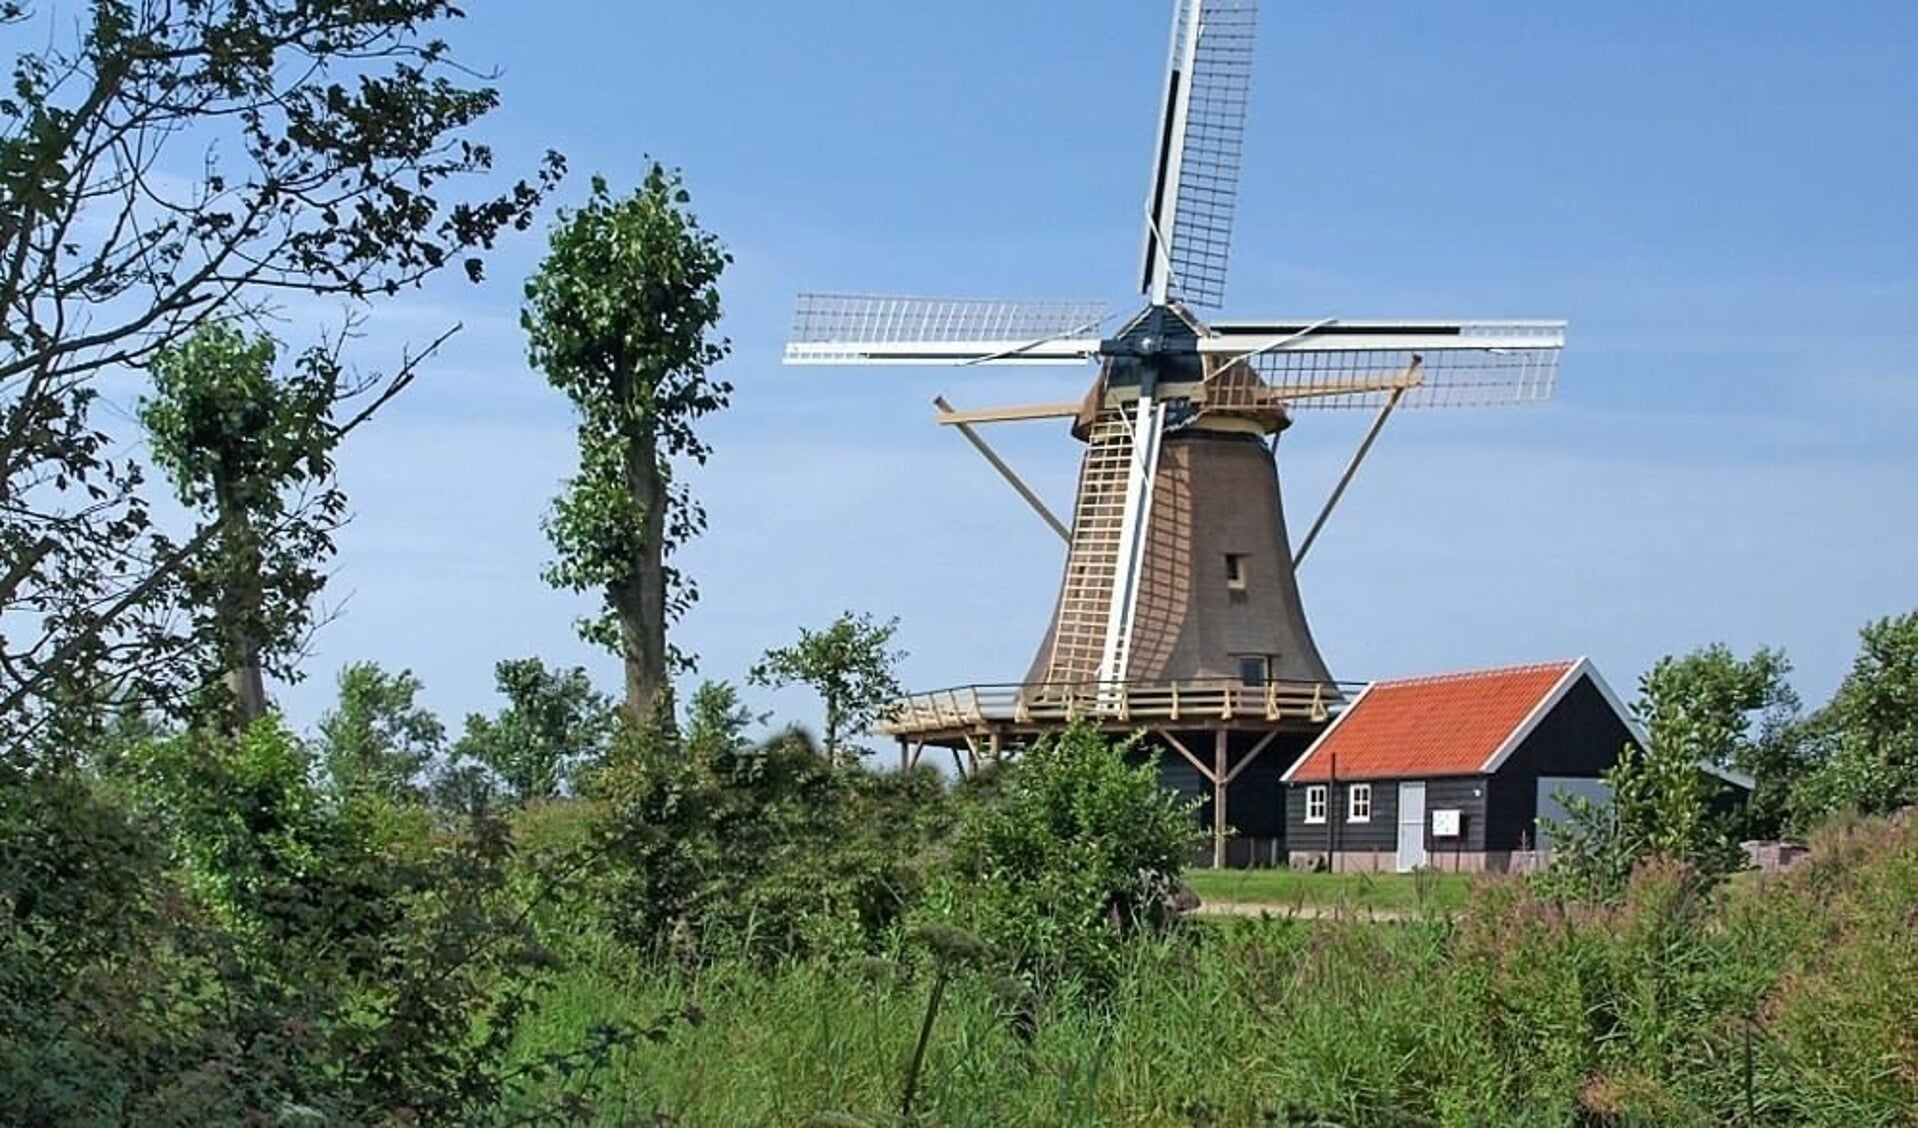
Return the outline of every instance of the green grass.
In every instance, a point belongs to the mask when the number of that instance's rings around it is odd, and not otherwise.
[[[1282,908],[1298,906],[1412,910],[1423,908],[1462,909],[1475,882],[1487,879],[1467,874],[1439,873],[1405,874],[1337,874],[1281,869],[1258,870],[1188,870],[1184,878],[1204,902],[1267,904]]]

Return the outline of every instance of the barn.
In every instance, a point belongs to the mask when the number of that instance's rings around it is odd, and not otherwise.
[[[1528,865],[1541,847],[1538,820],[1564,817],[1553,795],[1563,791],[1603,799],[1602,773],[1613,765],[1628,742],[1642,746],[1642,738],[1622,703],[1587,659],[1372,683],[1286,770],[1285,834],[1290,865],[1339,871],[1407,871],[1424,866],[1444,870],[1503,871]]]

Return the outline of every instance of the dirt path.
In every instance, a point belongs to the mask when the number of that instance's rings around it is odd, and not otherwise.
[[[1416,918],[1416,911],[1393,908],[1338,906],[1311,904],[1300,905],[1206,900],[1190,913],[1196,916],[1258,917],[1266,915],[1282,919],[1286,918],[1312,920],[1325,919],[1345,919],[1382,922],[1400,922]]]

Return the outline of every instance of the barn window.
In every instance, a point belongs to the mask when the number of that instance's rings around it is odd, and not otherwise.
[[[1370,784],[1352,784],[1348,791],[1348,822],[1370,822],[1372,809],[1372,788]]]
[[[1244,565],[1245,557],[1241,554],[1225,554],[1225,565],[1228,589],[1243,590],[1246,586],[1245,569]]]
[[[1327,821],[1327,787],[1323,785],[1308,786],[1305,792],[1305,812],[1304,821],[1309,824],[1321,824]]]

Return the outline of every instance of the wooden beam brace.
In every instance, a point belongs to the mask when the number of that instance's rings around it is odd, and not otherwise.
[[[961,426],[980,423],[1008,422],[1052,418],[1066,418],[1078,416],[1082,405],[1077,402],[1066,402],[960,411],[942,405],[938,422],[943,425]]]
[[[1070,545],[1070,533],[1068,528],[995,452],[969,423],[959,422],[954,424],[962,435],[1061,539]],[[942,414],[941,423],[952,422],[951,417],[958,414],[942,396],[938,396],[932,401]]]
[[[1274,389],[1276,397],[1287,401],[1370,393],[1383,391],[1392,392],[1396,397],[1423,384],[1421,365],[1416,362],[1404,371],[1393,375],[1382,375],[1377,378],[1305,383],[1293,388],[1277,385]]]
[[[1336,506],[1387,420],[1404,395],[1405,388],[1395,389],[1381,407],[1370,427],[1338,481],[1333,491],[1307,533],[1295,555],[1293,565],[1295,569],[1300,565]]]
[[[1223,781],[1228,785],[1236,779],[1270,744],[1280,733],[1276,730],[1266,734],[1237,765],[1233,766]]]
[[[1191,764],[1207,782],[1216,784],[1218,781],[1209,768],[1188,748],[1171,733],[1164,730],[1152,730],[1165,740]]]

